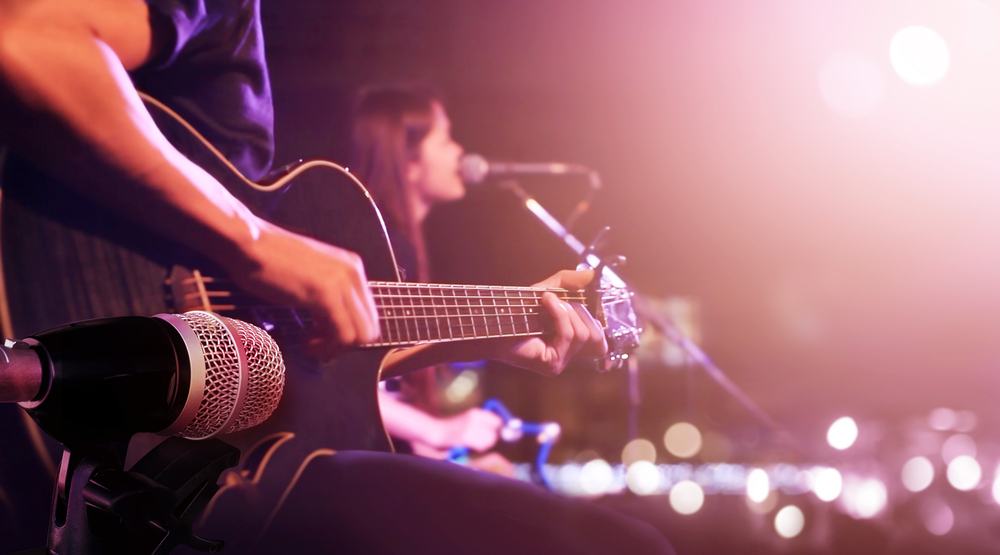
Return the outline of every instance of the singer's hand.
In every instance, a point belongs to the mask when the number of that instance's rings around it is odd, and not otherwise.
[[[496,444],[503,422],[497,414],[480,408],[472,408],[456,416],[440,419],[440,428],[435,447],[446,449],[456,446],[465,446],[477,452],[482,452],[491,448]]]
[[[314,316],[320,337],[314,348],[321,354],[329,355],[339,347],[374,341],[379,335],[377,312],[360,257],[354,253],[285,230],[259,219],[260,234],[247,250],[248,254],[229,272],[242,288],[272,302],[309,308]]]

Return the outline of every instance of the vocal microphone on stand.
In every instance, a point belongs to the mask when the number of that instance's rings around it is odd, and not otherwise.
[[[587,176],[591,187],[596,189],[600,187],[600,181],[595,171],[583,165],[559,162],[512,162],[489,160],[480,155],[471,153],[463,156],[460,162],[460,174],[466,184],[476,185],[491,179],[513,178],[524,176],[545,176],[578,175]]]
[[[512,179],[523,176],[565,176],[574,175],[585,176],[589,185],[587,192],[577,203],[566,218],[564,226],[566,230],[571,230],[577,222],[589,209],[594,198],[603,185],[600,176],[595,170],[579,164],[556,162],[503,162],[488,160],[481,155],[469,153],[463,156],[460,162],[460,173],[464,182],[468,185],[478,185],[491,180],[498,180],[521,200],[530,210],[535,211],[532,205],[537,202]]]

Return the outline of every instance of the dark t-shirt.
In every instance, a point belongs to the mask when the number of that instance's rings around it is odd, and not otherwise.
[[[274,150],[272,97],[264,56],[264,47],[260,18],[259,2],[255,0],[147,0],[157,52],[153,59],[132,74],[136,87],[160,100],[184,116],[250,178],[260,178],[271,165]]]

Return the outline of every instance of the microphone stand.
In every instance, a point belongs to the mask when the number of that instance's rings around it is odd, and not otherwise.
[[[638,316],[680,348],[689,360],[703,369],[710,378],[757,420],[771,430],[777,432],[782,439],[790,438],[789,434],[779,425],[726,375],[698,345],[688,338],[670,318],[653,309],[649,302],[637,293],[633,298],[634,308]],[[515,181],[508,180],[501,183],[502,187],[508,190],[521,200],[527,210],[591,268],[602,268],[602,278],[615,287],[627,287],[626,283],[616,271],[607,265],[602,265],[600,257],[571,233],[569,226],[561,223]],[[628,362],[629,438],[634,439],[638,434],[637,422],[639,405],[641,401],[638,367],[632,356]],[[589,195],[577,206],[572,215],[573,222],[585,211],[597,189],[592,186]],[[596,181],[591,177],[591,185]],[[599,177],[596,182],[600,186]]]
[[[46,553],[57,554],[151,553],[164,555],[183,543],[205,552],[218,552],[223,542],[204,539],[192,534],[192,524],[219,488],[216,483],[222,471],[239,463],[239,450],[220,440],[193,441],[172,436],[152,450],[127,472],[123,467],[129,439],[75,442],[64,451],[53,501]]]

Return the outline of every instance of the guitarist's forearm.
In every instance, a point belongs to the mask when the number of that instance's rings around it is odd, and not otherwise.
[[[141,65],[153,51],[152,36],[143,2],[116,2],[117,7],[127,8],[111,22],[93,23],[67,15],[56,17],[41,8],[0,11],[0,120],[4,136],[13,150],[75,189],[108,206],[130,219],[214,257],[240,256],[253,236],[256,219],[215,180],[180,154],[157,129],[128,78],[126,68]],[[133,23],[138,31],[118,32]]]

